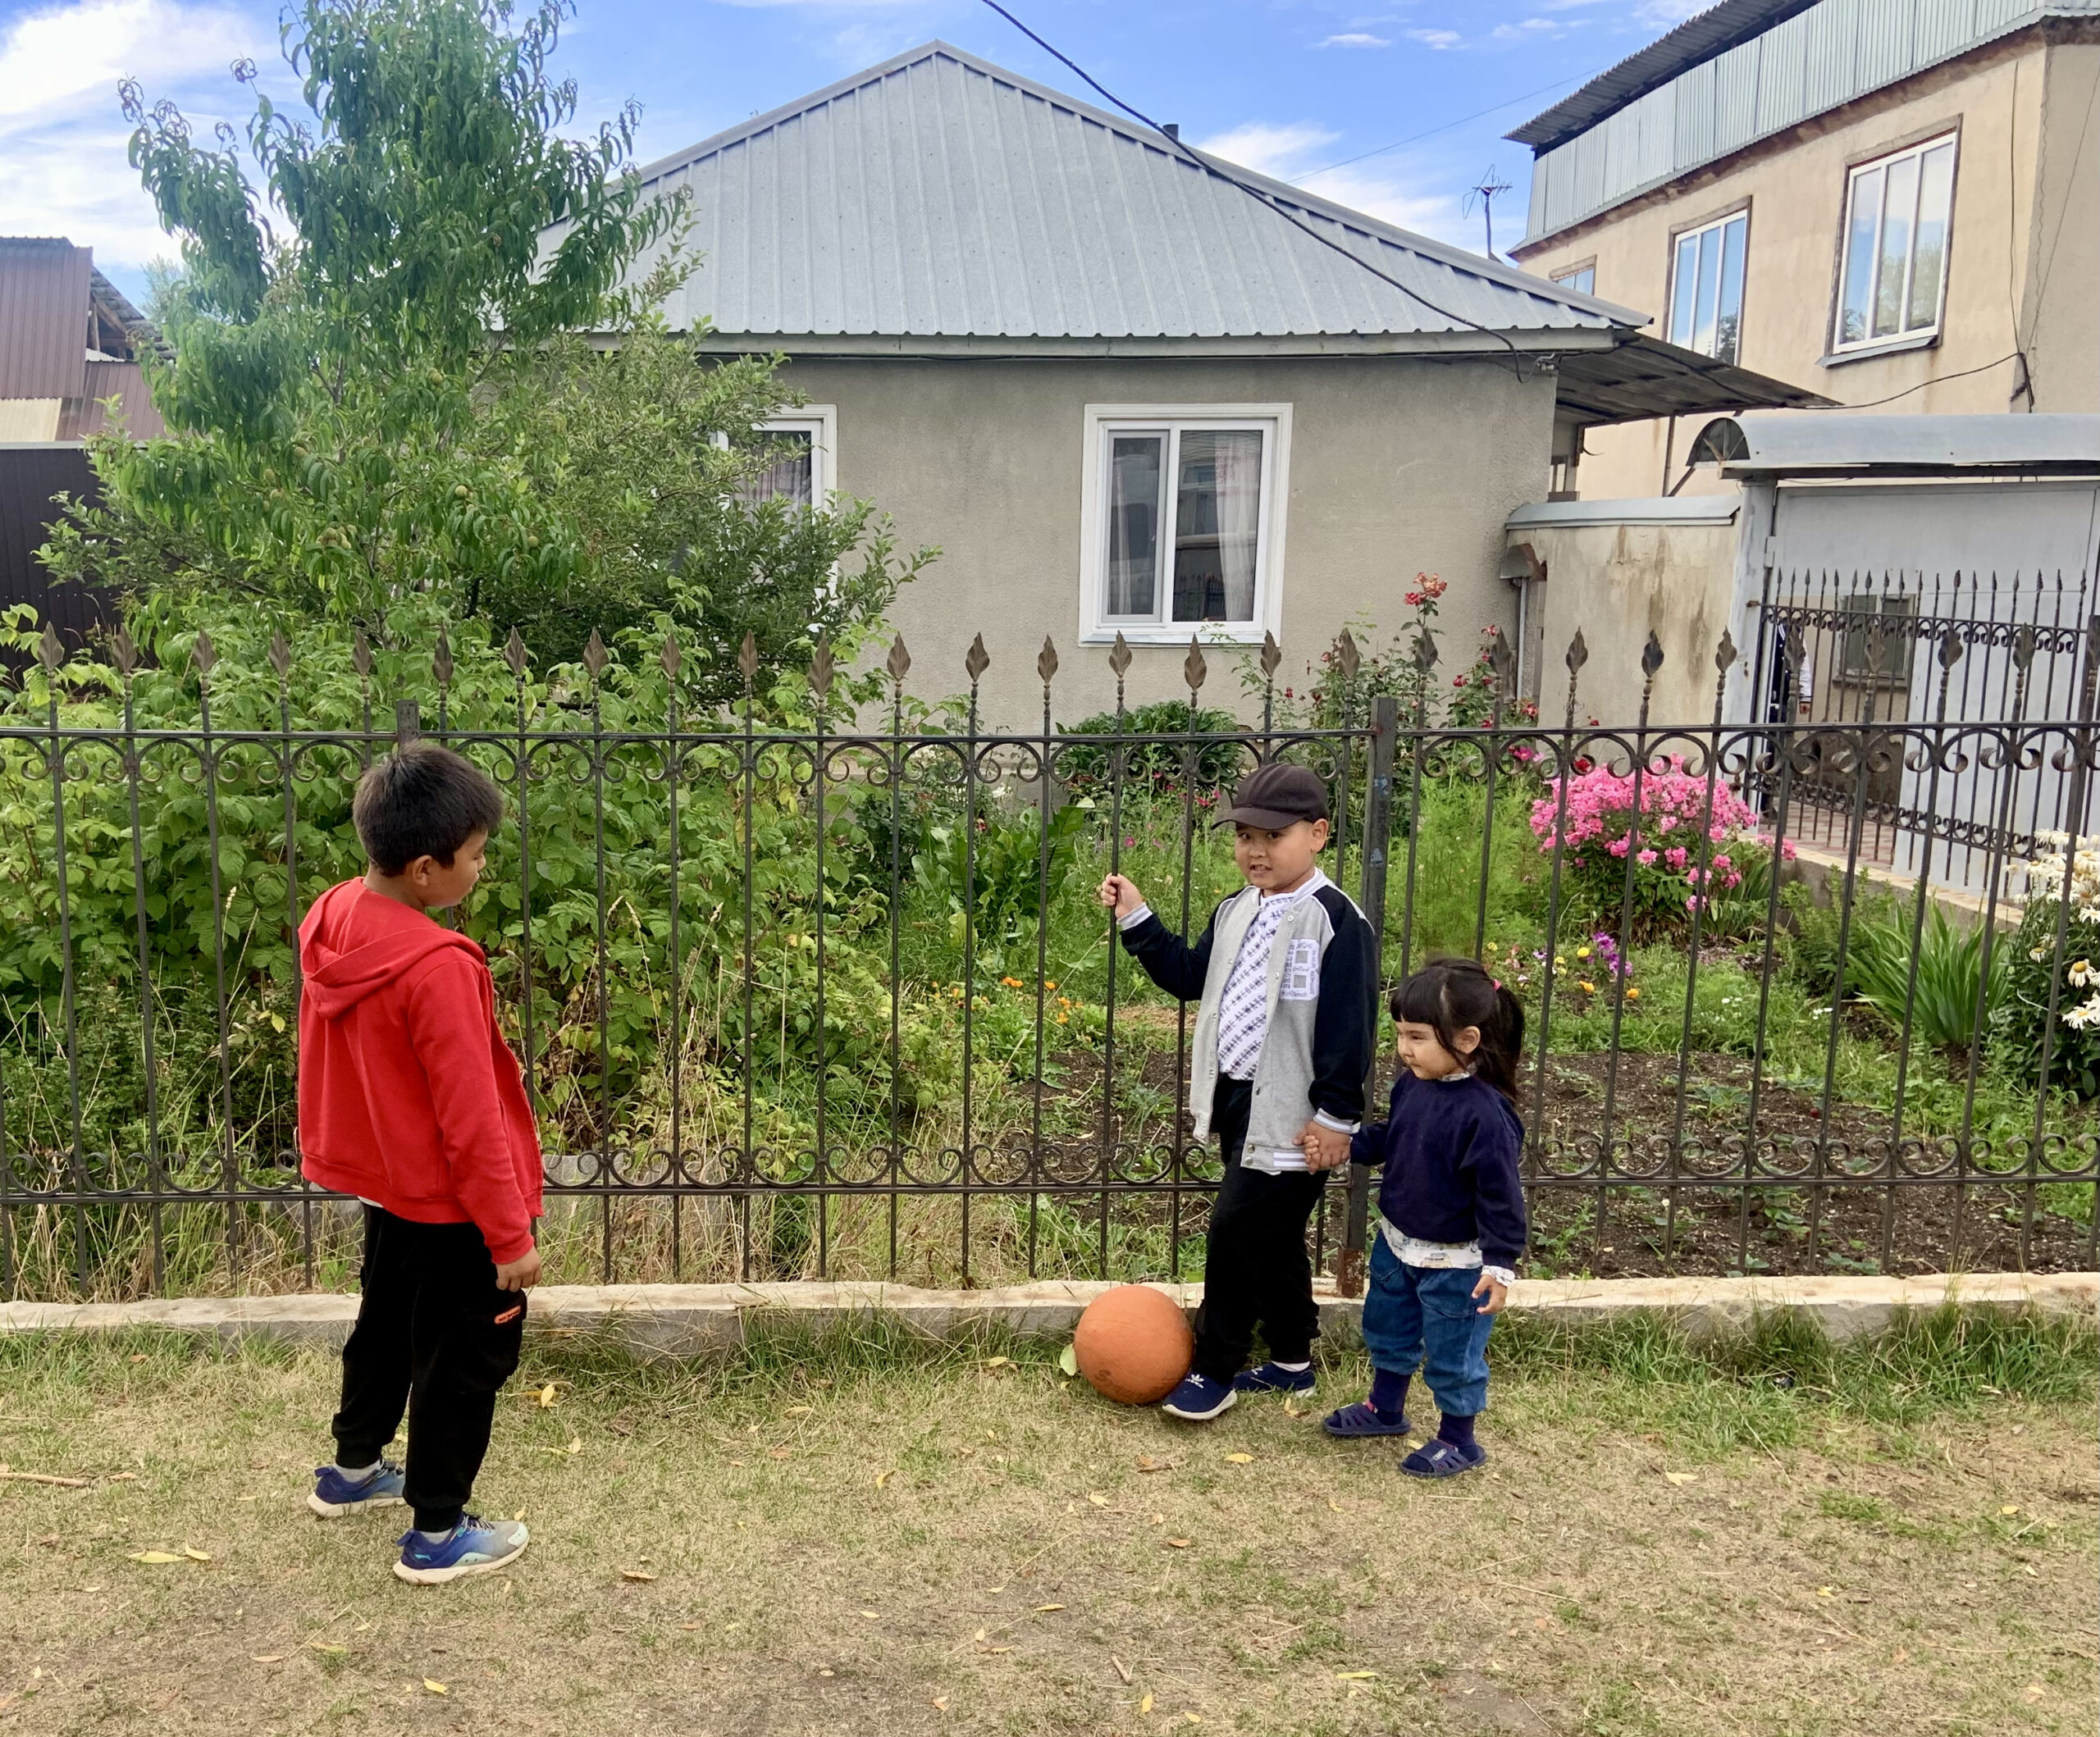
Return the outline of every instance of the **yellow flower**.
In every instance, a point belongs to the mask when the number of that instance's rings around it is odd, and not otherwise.
[[[1057,1018],[1057,1023],[1062,1024],[1069,1023],[1070,1014],[1065,1012],[1060,1012]]]
[[[1577,949],[1575,956],[1578,959],[1586,959],[1591,955],[1591,949],[1586,946]]]
[[[1044,979],[1043,987],[1047,991],[1055,991],[1057,987],[1057,982],[1053,980]]]
[[[1630,986],[1625,991],[1626,996],[1629,999],[1638,999],[1641,992],[1637,987]]]
[[[1565,967],[1567,962],[1564,955],[1555,955],[1554,961],[1556,967]]]
[[[1578,982],[1578,987],[1586,992],[1595,993],[1595,984],[1588,980],[1582,980]]]

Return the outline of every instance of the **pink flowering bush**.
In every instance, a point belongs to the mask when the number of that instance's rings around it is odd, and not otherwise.
[[[1564,895],[1572,905],[1605,915],[1616,914],[1626,892],[1628,859],[1633,863],[1632,902],[1637,937],[1647,940],[1684,929],[1693,912],[1703,910],[1702,930],[1729,933],[1762,914],[1742,907],[1762,900],[1769,886],[1770,840],[1755,832],[1757,815],[1733,791],[1717,781],[1710,791],[1705,775],[1686,771],[1682,756],[1672,755],[1660,769],[1646,768],[1638,777],[1594,765],[1567,779],[1564,805],[1563,780],[1549,779],[1532,809],[1529,823],[1543,852],[1563,851]],[[1787,860],[1795,854],[1790,843],[1782,851]]]

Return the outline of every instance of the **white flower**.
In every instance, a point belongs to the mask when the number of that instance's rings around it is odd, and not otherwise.
[[[2070,1028],[2084,1030],[2100,1024],[2100,993],[2096,993],[2080,1006],[2064,1011],[2061,1016],[2063,1023]]]

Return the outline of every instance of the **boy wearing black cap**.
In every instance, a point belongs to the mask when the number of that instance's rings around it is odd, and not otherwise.
[[[1308,768],[1277,763],[1262,766],[1245,781],[1221,822],[1235,827],[1235,859],[1249,885],[1221,904],[1194,946],[1166,929],[1128,878],[1112,873],[1099,887],[1101,903],[1114,910],[1125,946],[1157,985],[1181,999],[1199,1001],[1190,1079],[1197,1138],[1217,1131],[1226,1165],[1209,1230],[1193,1368],[1162,1408],[1185,1421],[1208,1421],[1231,1406],[1240,1392],[1309,1391],[1314,1384],[1310,1349],[1318,1324],[1304,1232],[1330,1169],[1344,1163],[1361,1119],[1373,1042],[1374,937],[1363,914],[1316,865],[1330,832],[1325,783]],[[1258,1323],[1271,1361],[1244,1370]]]

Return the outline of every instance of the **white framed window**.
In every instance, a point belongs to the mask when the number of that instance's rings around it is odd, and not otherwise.
[[[773,464],[739,486],[738,496],[751,505],[771,499],[785,499],[792,504],[828,508],[836,487],[836,406],[806,406],[758,424],[757,430],[780,454]]]
[[[1670,343],[1731,364],[1738,359],[1745,276],[1748,211],[1745,208],[1675,236],[1673,244],[1669,336]]]
[[[1839,274],[1839,295],[1832,345],[1833,354],[1932,335],[1938,331],[1944,300],[1956,139],[1952,132],[1852,168],[1848,174]]]
[[[1279,625],[1291,408],[1289,404],[1087,405],[1084,435],[1080,633],[1083,643],[1109,642],[1120,632],[1134,643],[1185,643],[1193,634],[1210,641],[1255,644]]]
[[[1550,281],[1582,294],[1593,294],[1595,291],[1596,266],[1594,261],[1579,267],[1554,274]]]

